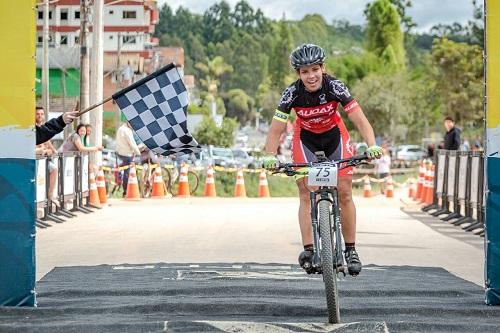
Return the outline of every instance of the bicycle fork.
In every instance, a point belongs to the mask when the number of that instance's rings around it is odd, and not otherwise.
[[[312,231],[313,233],[313,255],[312,266],[316,271],[321,272],[322,270],[322,266],[320,252],[320,244],[319,229],[317,213],[318,209],[317,206],[318,204],[316,200],[317,193],[313,192],[310,192],[311,210]],[[329,200],[326,198],[320,198],[323,200]],[[309,267],[305,267],[306,269]],[[308,265],[308,263],[305,264]]]
[[[346,277],[346,268],[342,251],[342,235],[341,231],[340,210],[339,206],[337,189],[334,189],[332,195],[333,199],[332,208],[332,212],[333,218],[330,220],[334,222],[331,227],[332,229],[332,234],[335,239],[335,243],[333,244],[333,248],[335,252],[334,256],[336,260],[337,274],[342,273]],[[333,243],[333,237],[332,240]]]

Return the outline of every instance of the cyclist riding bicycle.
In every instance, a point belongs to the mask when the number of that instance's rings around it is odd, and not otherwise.
[[[368,145],[367,153],[370,158],[379,158],[382,154],[382,148],[376,145],[373,129],[356,100],[352,96],[343,82],[326,73],[324,65],[325,53],[321,47],[313,44],[305,44],[296,48],[290,55],[290,63],[298,75],[298,79],[285,89],[273,118],[267,138],[265,150],[267,155],[263,159],[263,166],[267,169],[276,168],[279,162],[276,156],[281,135],[285,130],[291,110],[295,111],[297,118],[295,122],[292,144],[292,159],[294,163],[316,162],[315,152],[324,151],[329,160],[337,160],[353,156],[353,150],[349,135],[338,110],[338,105],[341,104],[349,119],[355,126]],[[356,227],[356,216],[355,207],[352,197],[352,167],[339,171],[338,188],[341,212],[342,231],[345,242],[345,256],[349,274],[354,276],[360,273],[362,265],[355,247]],[[297,180],[300,201],[298,215],[304,250],[299,256],[299,264],[303,267],[313,259],[313,241],[310,211],[310,199],[307,181],[303,177]]]

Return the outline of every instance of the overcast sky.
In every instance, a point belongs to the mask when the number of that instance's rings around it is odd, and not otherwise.
[[[268,18],[279,19],[285,14],[287,19],[301,19],[305,14],[316,13],[321,13],[329,24],[333,19],[343,19],[347,20],[353,24],[364,24],[365,20],[363,13],[366,4],[372,0],[246,0],[254,8],[260,8]],[[451,23],[456,22],[465,23],[472,18],[473,12],[472,0],[412,0],[413,7],[409,9],[408,13],[418,25],[416,31],[427,31],[434,25],[438,23]],[[214,3],[221,2],[218,0],[158,0],[158,5],[161,6],[166,3],[175,10],[180,6],[187,8],[192,12],[201,14]],[[240,0],[226,0],[233,7]]]

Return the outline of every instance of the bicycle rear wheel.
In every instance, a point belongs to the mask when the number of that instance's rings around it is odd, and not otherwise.
[[[337,283],[336,269],[334,261],[334,255],[332,245],[331,220],[331,215],[330,211],[331,203],[325,200],[318,203],[319,217],[318,216],[321,240],[321,256],[323,280],[325,284],[325,289],[328,311],[329,323],[340,323],[340,313],[338,292]]]

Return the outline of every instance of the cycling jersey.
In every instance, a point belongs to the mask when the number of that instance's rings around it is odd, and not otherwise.
[[[292,142],[292,158],[295,163],[316,162],[315,151],[324,151],[329,160],[337,160],[353,156],[352,146],[349,134],[338,111],[338,104],[342,105],[347,114],[357,111],[360,107],[356,101],[350,94],[343,82],[329,75],[324,74],[321,88],[315,92],[308,92],[300,79],[291,84],[284,92],[274,117],[276,120],[286,122],[291,111],[293,109],[297,116]],[[339,177],[352,176],[353,171],[351,167],[339,171]]]
[[[341,117],[337,109],[340,102],[347,114],[355,111],[360,108],[355,99],[350,95],[349,91],[343,82],[325,73],[323,77],[322,87],[317,92],[308,92],[305,88],[303,82],[299,79],[286,88],[283,94],[275,115],[274,119],[286,122],[291,111],[293,108],[297,116],[296,125],[302,128],[315,133],[323,133],[337,126],[341,121]]]

